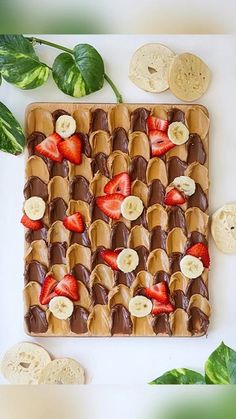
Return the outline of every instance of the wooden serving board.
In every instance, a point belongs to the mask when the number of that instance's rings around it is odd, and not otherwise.
[[[206,333],[209,324],[210,308],[208,297],[208,270],[204,269],[201,278],[190,280],[181,273],[179,263],[187,248],[200,240],[207,245],[208,231],[208,164],[209,118],[207,109],[200,105],[141,104],[33,103],[26,110],[25,128],[28,141],[26,165],[26,184],[24,189],[25,199],[37,195],[46,201],[46,210],[43,220],[44,228],[36,232],[26,230],[25,249],[25,282],[24,291],[26,332],[33,336],[178,336],[199,336]],[[55,164],[39,154],[34,155],[36,145],[55,131],[55,121],[59,114],[59,109],[73,116],[76,121],[77,129],[84,145],[82,163],[75,165],[67,161]],[[104,185],[119,172],[129,172],[131,179],[131,194],[139,196],[144,202],[144,212],[137,222],[131,222],[122,218],[117,221],[106,218],[97,210],[95,198],[104,194]],[[41,289],[46,276],[51,274],[59,283],[67,273],[75,275],[78,285],[79,299],[73,302],[73,313],[67,320],[59,320],[50,312],[48,304],[40,304]],[[187,143],[173,148],[160,158],[151,156],[150,140],[146,122],[148,114],[172,122],[182,120],[189,129],[190,137]],[[166,313],[165,308],[157,315],[150,314],[142,318],[133,317],[129,311],[129,300],[138,294],[145,294],[145,288],[165,280],[173,307],[172,313]],[[101,248],[133,247],[139,255],[139,265],[131,275],[113,271],[102,259],[100,254]],[[170,187],[173,175],[189,175],[194,179],[198,191],[180,207],[165,206],[161,197]],[[77,211],[83,215],[86,226],[85,233],[72,233],[64,228],[62,218]],[[86,193],[86,198],[81,191],[82,185]]]

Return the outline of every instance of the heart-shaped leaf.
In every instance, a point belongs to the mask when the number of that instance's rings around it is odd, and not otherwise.
[[[227,346],[222,342],[218,348],[212,353],[206,362],[205,367],[206,384],[236,384],[236,353],[234,350]]]
[[[92,46],[88,44],[79,44],[74,47],[74,51],[75,61],[78,68],[85,82],[86,88],[86,93],[91,93],[98,90],[102,88],[104,83],[104,73],[105,73],[103,60],[101,56],[96,49]]]
[[[95,48],[87,44],[79,44],[74,49],[74,55],[67,53],[60,54],[55,60],[53,66],[53,78],[59,88],[66,94],[76,97],[81,97],[98,90],[103,87],[104,79],[104,66],[102,58]]]
[[[49,67],[45,64],[40,62],[39,58],[38,58],[30,41],[25,38],[21,35],[0,35],[0,65],[2,77],[8,82],[13,84],[22,89],[33,89],[42,85],[48,78],[50,71]]]
[[[25,143],[25,138],[22,130],[19,124],[8,108],[4,104],[0,102],[0,150],[16,155],[22,153]]]
[[[175,369],[168,371],[161,376],[150,382],[149,384],[205,384],[205,380],[203,376],[199,373],[188,369],[182,368],[184,369]]]
[[[75,97],[79,97],[83,96],[87,94],[86,89],[85,83],[80,72],[77,67],[74,60],[73,56],[67,53],[61,53],[55,60],[53,64],[53,77],[55,82],[61,91],[62,90],[65,94]]]

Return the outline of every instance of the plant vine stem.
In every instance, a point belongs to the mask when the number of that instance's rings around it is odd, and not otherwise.
[[[73,50],[70,49],[60,45],[40,38],[34,37],[26,37],[32,44],[37,43],[41,45],[41,44],[55,48],[63,51],[73,55]],[[108,82],[112,89],[115,94],[116,98],[118,103],[123,103],[122,96],[113,82],[107,74],[105,72],[104,77],[107,82]]]

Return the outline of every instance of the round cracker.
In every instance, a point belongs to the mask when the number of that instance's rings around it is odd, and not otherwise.
[[[23,342],[14,346],[6,352],[2,360],[1,365],[1,371],[4,377],[12,384],[22,384],[26,385],[31,384],[37,384],[41,371],[51,360],[50,356],[46,350],[40,346],[32,343]]]
[[[211,230],[212,235],[218,249],[225,253],[236,253],[236,203],[231,204],[227,204],[222,207],[215,212],[212,217]]]
[[[207,65],[197,56],[190,53],[185,53],[178,55],[173,59],[170,67],[169,76],[169,85],[172,92],[178,99],[186,101],[194,101],[200,98],[206,91],[209,85],[211,77],[211,73]]]
[[[135,52],[131,60],[129,71],[129,77],[132,82],[140,88],[146,91],[151,92],[159,93],[164,91],[168,89],[169,87],[168,77],[170,65],[175,55],[176,54],[164,45],[156,43],[150,43],[142,46],[137,50]]]
[[[60,359],[56,359],[47,364],[41,372],[39,379],[39,384],[85,384],[85,373],[83,367],[76,361],[72,359],[68,358],[62,358]]]

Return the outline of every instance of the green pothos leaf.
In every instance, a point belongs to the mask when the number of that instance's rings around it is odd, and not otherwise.
[[[22,153],[25,143],[25,138],[21,127],[13,115],[10,111],[4,104],[0,102],[0,150],[16,155]]]
[[[183,368],[184,369],[175,369],[168,371],[161,376],[149,383],[150,384],[205,384],[205,380],[203,376],[199,373],[192,370],[187,369]]]
[[[85,83],[82,76],[77,67],[74,60],[73,56],[67,53],[61,53],[55,60],[53,64],[53,77],[55,82],[61,91],[62,90],[65,94],[75,97],[80,97],[86,95]]]
[[[79,44],[74,49],[74,54],[64,53],[60,54],[55,60],[53,66],[53,78],[59,88],[65,93],[71,96],[77,97],[81,97],[98,90],[103,87],[104,79],[104,66],[102,58],[95,48],[87,44]]]
[[[8,82],[13,84],[22,89],[32,89],[41,86],[48,78],[50,71],[47,65],[41,62],[35,52],[31,42],[21,35],[0,35],[0,65],[2,77]]]
[[[85,82],[86,88],[87,93],[91,93],[98,90],[102,88],[104,83],[104,73],[105,73],[103,60],[101,56],[96,49],[92,46],[88,44],[79,44],[74,47],[74,51],[75,61],[78,68]]]
[[[210,356],[206,362],[205,366],[206,384],[236,384],[236,353],[234,350],[227,346],[222,342],[219,346]]]

